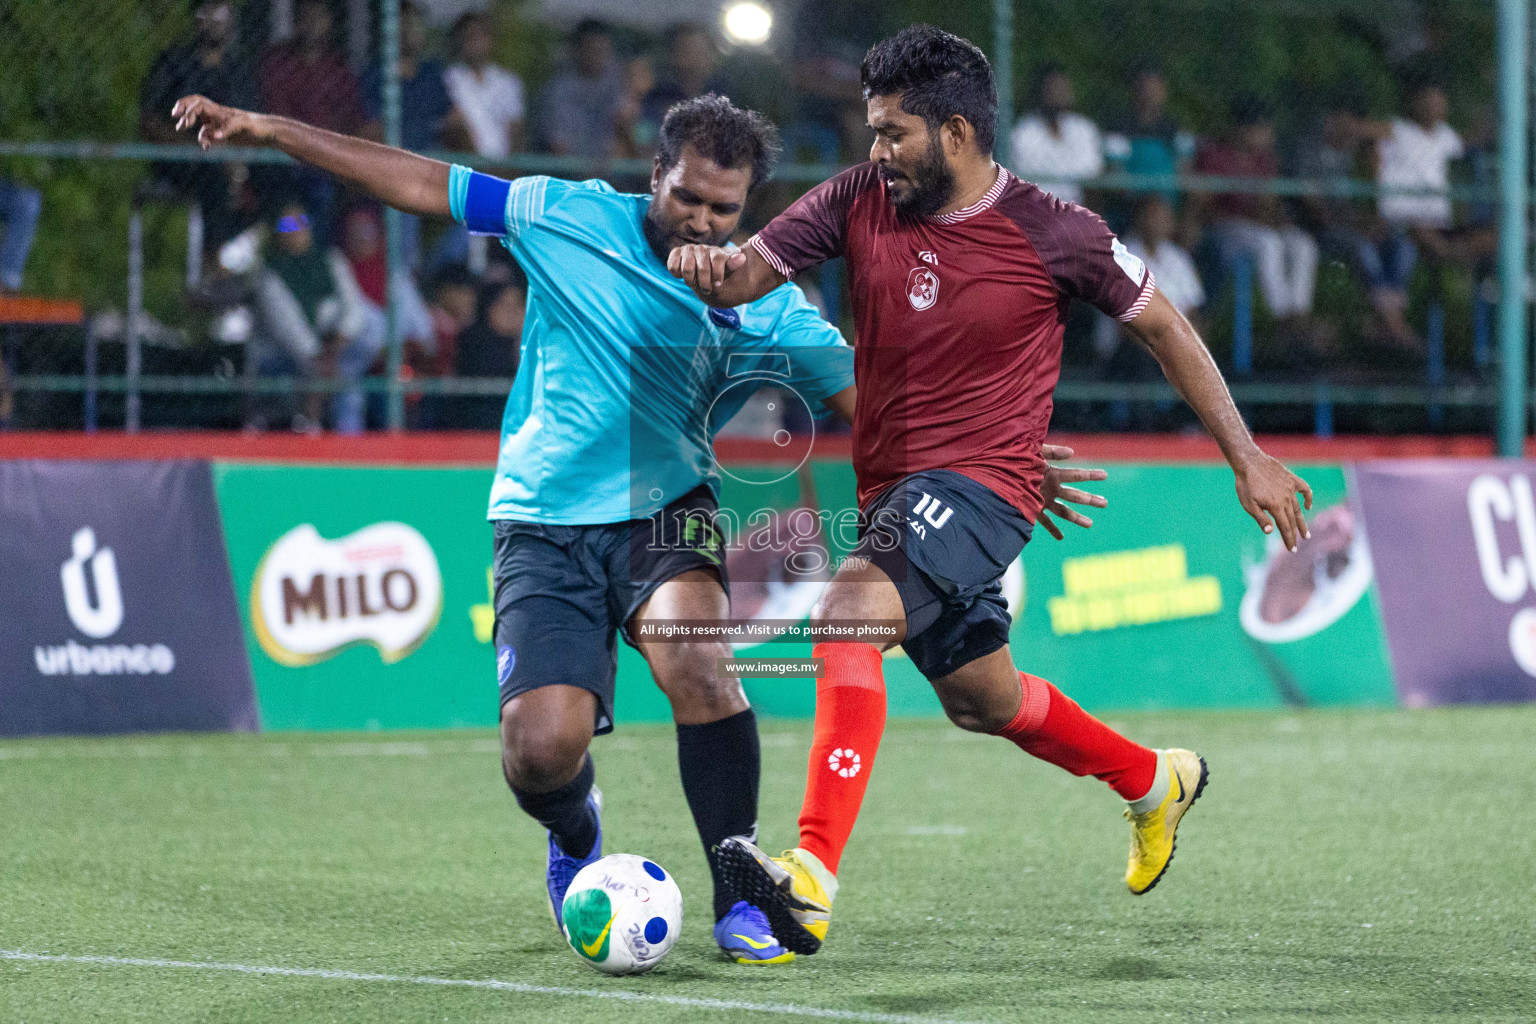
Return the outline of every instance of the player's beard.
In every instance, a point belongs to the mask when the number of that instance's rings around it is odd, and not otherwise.
[[[941,142],[934,134],[930,133],[928,150],[923,160],[909,173],[893,172],[882,166],[879,171],[888,184],[893,180],[905,180],[911,189],[903,198],[898,199],[894,191],[889,192],[893,203],[902,214],[917,217],[931,216],[946,205],[953,196],[955,181],[944,155]]]
[[[701,244],[713,246],[724,246],[730,239],[729,233],[717,238],[710,237],[692,238],[684,236],[662,223],[656,213],[655,204],[647,209],[642,221],[642,229],[647,242],[659,259],[665,263],[673,249],[686,244]]]

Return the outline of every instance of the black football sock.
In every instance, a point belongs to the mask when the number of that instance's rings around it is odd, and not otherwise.
[[[683,787],[709,862],[714,883],[714,909],[717,922],[739,898],[723,883],[714,849],[724,839],[739,835],[755,842],[760,771],[760,748],[755,713],[751,708],[712,723],[677,725],[679,765]]]
[[[596,774],[592,759],[588,753],[577,776],[570,782],[556,790],[542,793],[529,793],[513,788],[512,792],[519,806],[552,833],[563,851],[570,856],[582,858],[590,854],[597,838],[598,821],[586,802]]]

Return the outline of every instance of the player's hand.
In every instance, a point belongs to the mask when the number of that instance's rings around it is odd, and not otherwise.
[[[1251,459],[1234,465],[1237,493],[1242,506],[1268,535],[1278,528],[1285,547],[1296,552],[1299,540],[1311,536],[1296,494],[1304,494],[1306,510],[1312,507],[1313,496],[1309,485],[1277,460],[1261,451]]]
[[[1059,467],[1047,465],[1041,492],[1045,503],[1037,521],[1057,540],[1065,540],[1059,527],[1051,518],[1052,514],[1086,529],[1094,525],[1091,518],[1064,505],[1063,501],[1094,508],[1107,507],[1107,498],[1064,485],[1070,483],[1106,480],[1107,472],[1101,469]],[[1070,447],[1046,444],[1041,447],[1041,456],[1049,462],[1064,461],[1072,458],[1075,452]]]
[[[673,249],[668,256],[667,267],[672,275],[681,279],[706,303],[712,303],[715,293],[720,289],[729,273],[739,269],[746,264],[746,255],[743,251],[701,244],[687,244]]]
[[[272,133],[262,115],[216,103],[201,95],[191,95],[178,100],[170,112],[178,132],[197,128],[197,141],[205,150],[215,143],[228,143],[261,145],[271,140]]]

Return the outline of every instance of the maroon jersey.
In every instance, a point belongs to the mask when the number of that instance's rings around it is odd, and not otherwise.
[[[1121,245],[1100,217],[1080,206],[1062,201],[1001,169],[997,182],[976,204],[953,213],[927,218],[899,216],[873,163],[849,169],[808,192],[749,242],[779,273],[790,276],[838,255],[847,257],[856,325],[855,377],[859,391],[852,444],[861,507],[892,483],[911,472],[952,469],[988,486],[1034,522],[1042,505],[1040,489],[1045,467],[1039,451],[1050,421],[1053,389],[1059,377],[1065,319],[1072,298],[1086,300],[1117,320],[1130,321],[1143,311],[1155,288],[1152,272]]]

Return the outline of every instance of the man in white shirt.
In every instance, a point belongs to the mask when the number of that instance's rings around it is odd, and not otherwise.
[[[1441,194],[1425,195],[1387,194],[1379,199],[1379,208],[1382,218],[1392,224],[1419,228],[1442,229],[1452,226],[1451,200],[1444,193],[1449,183],[1449,162],[1464,156],[1462,139],[1446,122],[1447,101],[1443,92],[1437,85],[1425,83],[1416,88],[1410,107],[1411,119],[1393,118],[1378,135],[1378,183],[1384,187],[1437,191]]]
[[[1079,180],[1097,176],[1104,171],[1103,147],[1098,126],[1089,118],[1073,111],[1074,93],[1071,80],[1061,68],[1051,65],[1042,74],[1039,87],[1039,108],[1019,121],[1011,136],[1012,170],[1063,201],[1081,203],[1084,195]]]
[[[452,139],[457,134],[461,144],[466,140],[480,156],[505,157],[521,148],[525,115],[525,93],[521,77],[490,61],[494,40],[490,16],[483,11],[465,13],[456,23],[453,32],[458,61],[444,71],[444,82],[454,106],[446,134]]]
[[[1355,261],[1370,290],[1372,303],[1385,325],[1387,338],[1417,352],[1423,346],[1405,319],[1409,285],[1421,250],[1436,263],[1459,261],[1474,263],[1489,248],[1484,233],[1458,233],[1453,227],[1453,213],[1448,190],[1450,162],[1465,155],[1461,137],[1446,123],[1447,103],[1443,90],[1432,81],[1422,81],[1412,90],[1408,118],[1374,121],[1341,115],[1340,134],[1376,143],[1377,181],[1381,187],[1417,190],[1418,194],[1383,194],[1378,200],[1381,228],[1360,243]]]
[[[1467,154],[1462,138],[1446,121],[1448,103],[1445,94],[1436,83],[1421,83],[1412,94],[1409,119],[1396,118],[1378,128],[1378,181],[1379,185],[1432,191],[1439,194],[1383,195],[1379,202],[1381,217],[1399,236],[1404,234],[1435,263],[1454,262],[1473,267],[1490,258],[1496,243],[1496,234],[1486,229],[1454,225],[1451,202],[1447,194],[1450,162]]]

